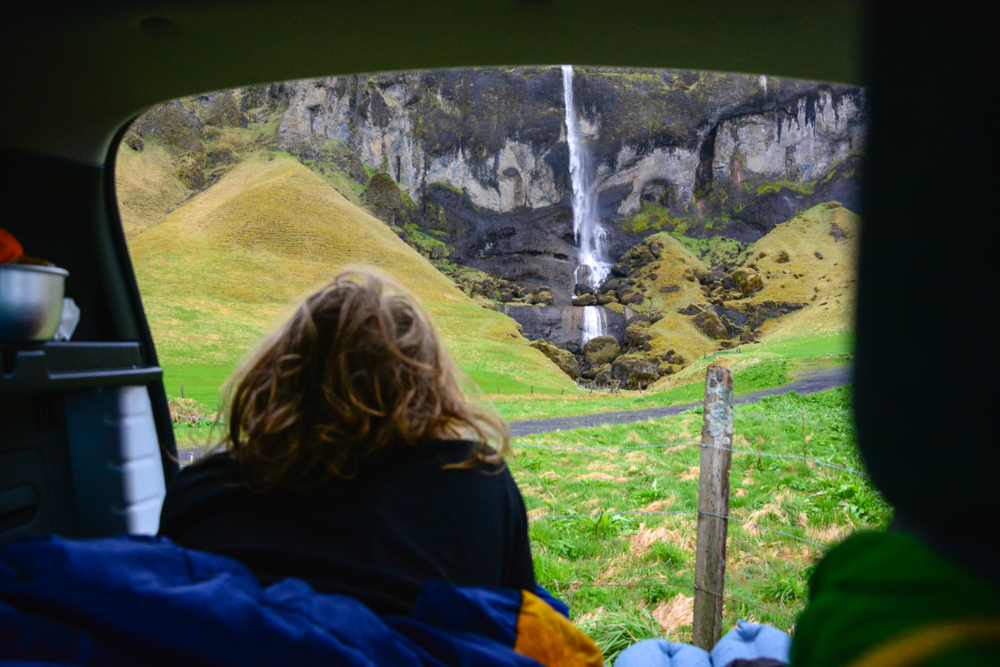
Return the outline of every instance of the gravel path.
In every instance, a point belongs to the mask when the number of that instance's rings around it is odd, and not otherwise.
[[[676,415],[700,404],[700,402],[672,406],[639,410],[601,413],[597,414],[514,422],[509,424],[510,435],[512,439],[542,433],[598,426],[604,424],[623,424]],[[852,380],[851,368],[833,368],[814,373],[781,387],[759,391],[737,397],[734,403],[739,404],[755,403],[765,396],[778,395],[793,391],[804,395],[850,384]],[[184,467],[201,456],[201,449],[186,449],[179,452],[180,466]]]
[[[581,428],[595,427],[604,424],[623,424],[676,415],[702,403],[698,402],[672,406],[630,411],[612,412],[578,416],[553,418],[539,420],[514,422],[509,424],[511,439],[543,433]],[[781,387],[763,390],[740,396],[735,399],[736,404],[755,403],[765,396],[778,395],[794,391],[800,394],[809,394],[841,386],[851,384],[851,368],[836,368],[820,371]]]

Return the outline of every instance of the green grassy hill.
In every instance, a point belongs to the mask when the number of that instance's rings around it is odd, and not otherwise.
[[[163,217],[161,222],[134,224],[129,244],[144,304],[165,373],[168,395],[177,396],[183,381],[186,396],[214,408],[220,386],[241,356],[287,315],[291,304],[350,264],[368,264],[389,272],[415,293],[430,312],[449,352],[471,379],[486,390],[522,393],[571,390],[574,383],[523,338],[510,318],[478,306],[384,224],[356,206],[295,159],[266,154],[249,157],[208,188]],[[128,174],[128,160],[119,167],[119,197],[124,211],[137,209],[130,182],[143,181]],[[151,172],[159,167],[146,163]]]

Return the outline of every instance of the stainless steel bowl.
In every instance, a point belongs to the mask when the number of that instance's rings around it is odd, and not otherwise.
[[[51,339],[58,327],[62,316],[65,281],[70,272],[56,267],[12,264],[0,264],[0,340],[15,342],[42,341]]]

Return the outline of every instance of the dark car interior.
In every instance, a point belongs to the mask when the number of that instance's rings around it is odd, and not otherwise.
[[[986,93],[997,63],[995,41],[978,11],[942,6],[934,12],[849,1],[792,2],[532,0],[337,2],[283,1],[109,0],[101,2],[15,3],[0,25],[0,51],[6,95],[0,110],[0,223],[36,254],[69,271],[67,290],[82,312],[71,342],[0,343],[0,542],[36,532],[76,537],[155,532],[165,489],[178,470],[167,399],[116,206],[113,173],[117,144],[129,122],[158,101],[234,86],[334,74],[388,70],[568,62],[584,64],[739,71],[866,85],[873,110],[865,168],[855,367],[855,410],[860,446],[873,479],[902,517],[914,517],[955,543],[987,543],[980,526],[1000,508],[995,488],[1000,452],[994,441],[997,409],[995,249],[987,231],[995,225],[989,181],[996,146]]]

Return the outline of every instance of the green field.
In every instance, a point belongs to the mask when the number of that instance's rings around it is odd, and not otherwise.
[[[530,533],[538,581],[569,603],[575,620],[602,646],[609,664],[617,652],[638,638],[667,637],[674,641],[690,641],[696,516],[700,447],[672,444],[699,439],[702,418],[696,409],[676,417],[631,424],[552,433],[517,440],[511,465],[531,516]],[[833,545],[857,529],[886,527],[891,511],[865,477],[796,460],[734,454],[731,475],[731,516],[825,545]],[[734,626],[737,618],[767,623],[789,631],[806,599],[808,576],[825,549],[745,524],[730,521],[725,595],[734,599],[726,602],[723,633]],[[759,404],[736,407],[734,448],[764,453],[803,456],[862,471],[854,439],[849,387],[807,396],[792,394],[765,398]],[[601,447],[610,445],[663,447],[632,449],[572,449],[567,446]],[[596,515],[560,520],[549,515]],[[652,514],[615,514],[639,511]]]
[[[853,337],[844,334],[816,339],[792,340],[774,348],[756,347],[743,354],[721,352],[692,364],[695,372],[686,372],[689,382],[661,391],[607,393],[603,391],[576,393],[543,385],[531,386],[507,376],[473,369],[468,375],[479,387],[472,387],[471,398],[492,408],[507,421],[511,422],[645,409],[693,403],[702,401],[704,389],[704,367],[713,362],[721,362],[734,367],[734,391],[737,396],[787,385],[801,374],[849,363],[850,355],[838,353],[852,348]],[[205,416],[214,415],[217,408],[219,391],[232,369],[224,364],[183,364],[165,368],[165,380],[170,396],[179,396],[180,384],[184,383],[184,396],[195,400],[204,407],[199,413]],[[180,448],[204,447],[208,437],[208,427],[181,423],[174,427]],[[816,357],[801,356],[818,352]],[[478,388],[490,392],[483,395]]]

